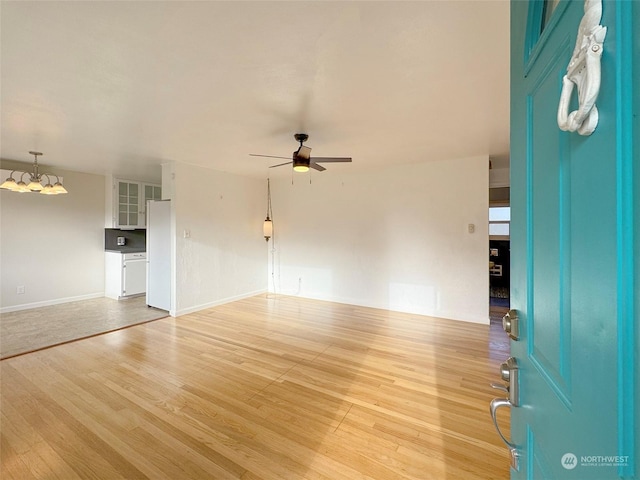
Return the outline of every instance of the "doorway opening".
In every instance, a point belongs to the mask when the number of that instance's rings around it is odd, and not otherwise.
[[[508,187],[490,188],[489,197],[489,257],[490,313],[492,317],[504,315],[510,308],[510,218],[509,186]]]

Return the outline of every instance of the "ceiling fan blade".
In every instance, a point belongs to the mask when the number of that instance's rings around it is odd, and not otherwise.
[[[310,160],[317,163],[322,162],[331,162],[335,163],[342,162],[352,162],[352,158],[348,157],[314,157],[310,159]]]
[[[309,147],[304,146],[300,146],[300,147],[296,153],[296,156],[303,159],[308,160],[310,157],[310,153],[312,149]]]
[[[292,162],[287,162],[275,165],[270,166],[269,168],[273,168],[285,165],[288,165],[294,163],[291,161]],[[278,158],[283,158],[281,157],[275,157]]]
[[[316,163],[312,162],[310,162],[309,167],[318,171],[322,171],[326,170],[326,168]]]
[[[271,158],[275,158],[288,159],[292,157],[275,156],[269,155],[253,154],[249,154],[249,156],[264,157]]]

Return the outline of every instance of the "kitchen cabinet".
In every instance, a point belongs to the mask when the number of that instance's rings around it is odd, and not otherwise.
[[[105,252],[105,296],[109,298],[119,299],[136,295],[140,295],[146,293],[146,270],[147,258],[145,252],[134,253],[108,252]]]
[[[125,180],[115,180],[114,185],[114,228],[146,228],[146,202],[149,200],[161,200],[161,185]]]

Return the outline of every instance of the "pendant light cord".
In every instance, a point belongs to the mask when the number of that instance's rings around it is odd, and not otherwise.
[[[271,199],[270,186],[270,180],[268,177],[268,198],[267,211],[266,215],[269,219],[273,220],[272,215]]]
[[[270,179],[268,176],[268,191],[267,214],[267,219],[270,219],[272,222],[271,249],[269,253],[269,242],[267,242],[267,246],[268,254],[271,253],[271,279],[273,291],[273,295],[267,290],[267,298],[277,298],[275,278],[275,228],[273,228],[272,206],[271,204]]]

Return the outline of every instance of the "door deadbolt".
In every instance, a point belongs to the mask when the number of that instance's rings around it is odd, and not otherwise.
[[[517,310],[511,308],[504,316],[502,320],[503,327],[504,331],[508,334],[511,339],[515,340],[519,340],[519,331]]]

